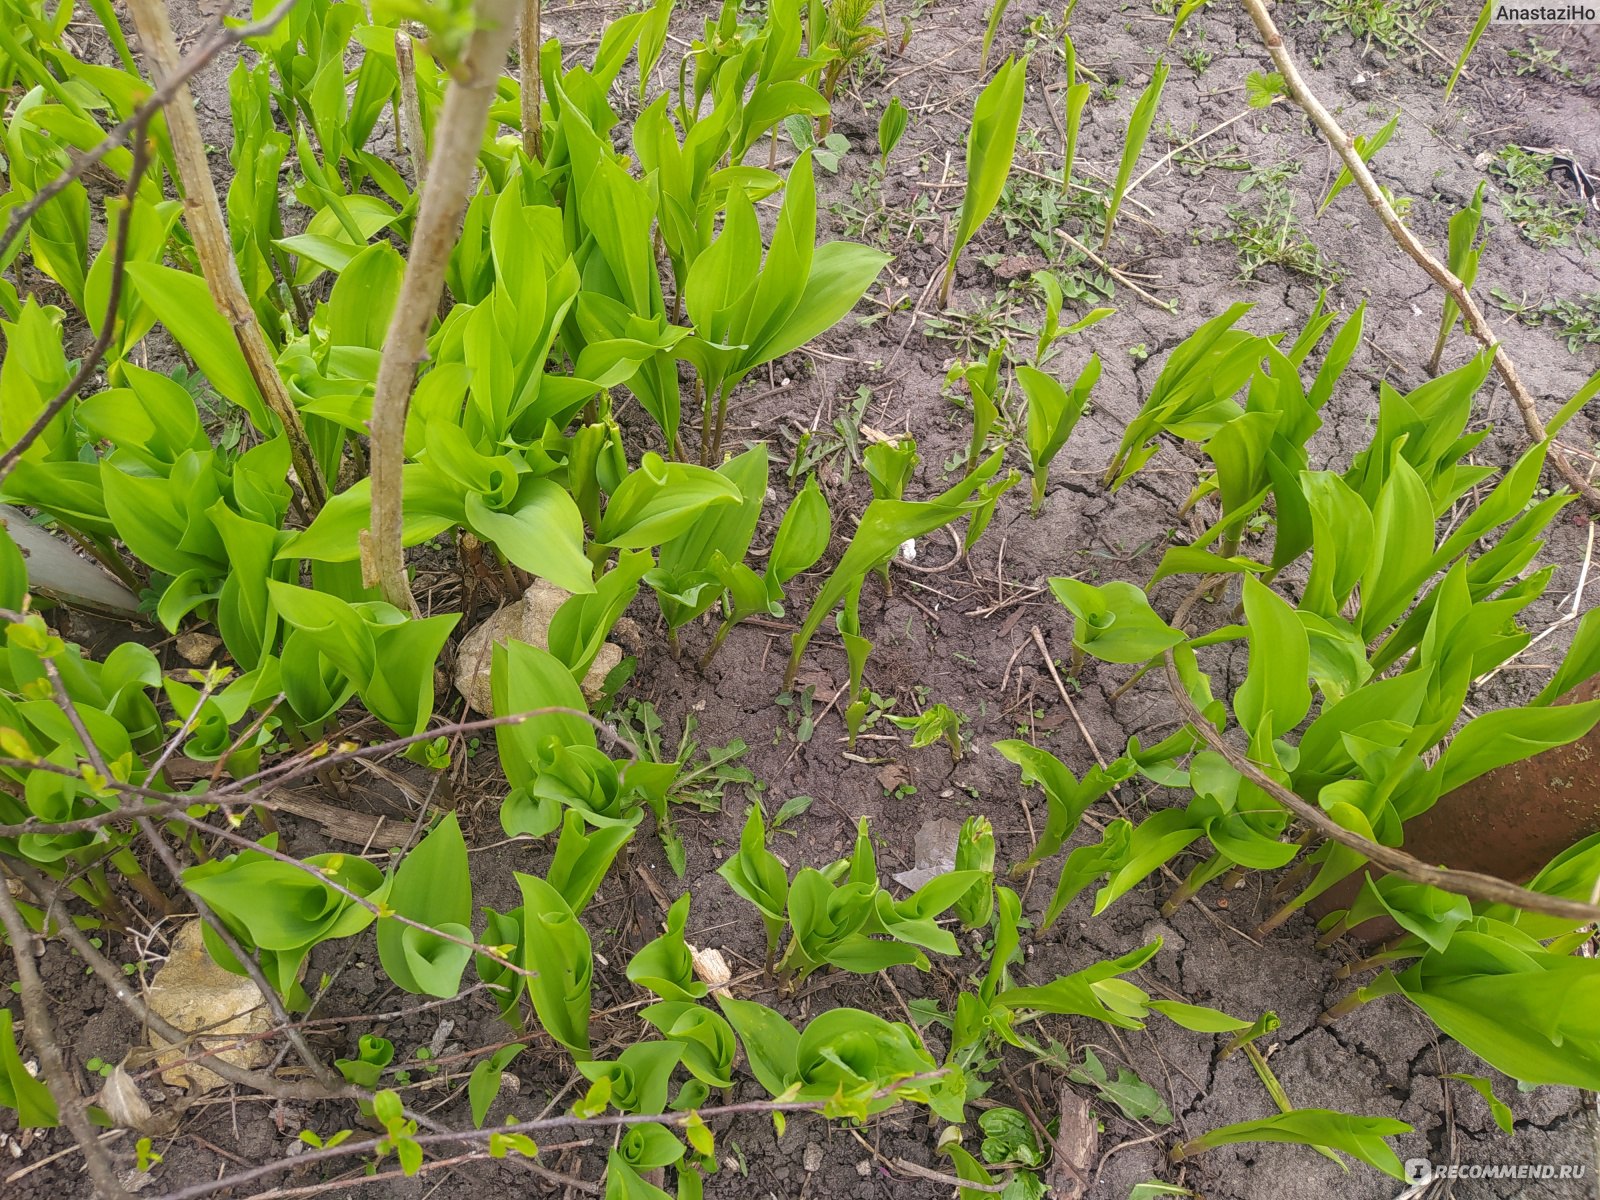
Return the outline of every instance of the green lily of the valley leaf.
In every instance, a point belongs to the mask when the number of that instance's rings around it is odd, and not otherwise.
[[[672,904],[667,915],[665,932],[639,950],[630,960],[625,971],[629,980],[649,989],[668,1001],[688,1001],[702,999],[708,991],[707,985],[699,980],[694,973],[692,955],[683,937],[689,911],[690,896],[686,894]]]
[[[1075,617],[1073,640],[1076,647],[1106,662],[1125,664],[1143,663],[1184,640],[1184,635],[1169,626],[1155,614],[1144,592],[1133,584],[1117,581],[1099,586],[1068,578],[1053,578],[1049,582],[1055,596]]]
[[[469,942],[472,901],[466,847],[454,812],[447,814],[423,840],[402,859],[389,894],[389,905],[397,914]],[[376,928],[380,960],[390,979],[407,992],[445,997],[457,994],[460,978],[472,954],[471,947],[385,917]]]
[[[523,966],[538,973],[525,984],[538,1019],[548,1033],[582,1062],[590,1057],[589,1025],[593,960],[589,936],[561,895],[543,879],[517,872],[516,878],[524,899]]]

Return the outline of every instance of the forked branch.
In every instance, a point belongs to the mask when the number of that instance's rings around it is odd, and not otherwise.
[[[1440,262],[1403,222],[1366,163],[1356,151],[1354,140],[1306,83],[1268,11],[1267,0],[1242,0],[1278,72],[1282,75],[1291,97],[1305,112],[1337,155],[1393,239],[1457,304],[1473,337],[1493,354],[1493,364],[1512,397],[1531,442],[1545,442],[1546,430],[1533,398],[1467,287],[1444,263]],[[1550,458],[1562,478],[1594,509],[1600,509],[1600,491],[1574,467],[1560,448],[1552,444]]]

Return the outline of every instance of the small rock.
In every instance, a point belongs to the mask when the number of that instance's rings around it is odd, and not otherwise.
[[[861,1160],[856,1165],[856,1172],[860,1178],[866,1178],[870,1176],[872,1169],[872,1165],[870,1160]]]
[[[148,1001],[153,1011],[181,1030],[208,1030],[193,1039],[192,1046],[230,1045],[215,1056],[235,1065],[253,1070],[270,1060],[271,1050],[265,1039],[246,1041],[236,1047],[231,1044],[271,1030],[271,1017],[261,993],[252,981],[224,970],[211,959],[204,946],[198,918],[180,928],[167,961],[156,973],[149,984]],[[205,1066],[180,1061],[191,1056],[193,1049],[169,1049],[170,1044],[152,1032],[150,1037],[153,1048],[164,1051],[155,1061],[176,1064],[162,1071],[162,1077],[171,1086],[186,1087],[192,1083],[203,1091],[226,1086],[226,1081]]]
[[[894,880],[913,892],[932,879],[954,869],[954,861],[957,842],[962,826],[960,821],[942,817],[925,822],[914,835],[914,864],[913,869],[895,874]]]
[[[802,1163],[804,1171],[809,1174],[820,1170],[824,1162],[824,1150],[820,1143],[810,1142],[804,1148]]]
[[[186,662],[197,667],[210,665],[221,642],[218,637],[200,632],[191,631],[179,634],[175,640],[175,644],[178,655]]]
[[[517,640],[548,650],[548,628],[557,610],[571,596],[566,591],[537,579],[521,599],[496,611],[466,634],[458,647],[454,683],[470,709],[481,714],[490,714],[493,708],[491,673],[494,645]],[[583,692],[591,701],[598,698],[606,676],[621,662],[622,650],[608,641],[603,644],[582,684]]]

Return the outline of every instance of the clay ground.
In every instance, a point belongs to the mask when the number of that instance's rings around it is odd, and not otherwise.
[[[732,416],[740,441],[767,439],[779,464],[774,487],[802,428],[840,445],[821,469],[834,512],[859,511],[870,491],[833,425],[914,431],[923,461],[909,496],[937,491],[970,426],[943,386],[950,363],[982,352],[997,330],[1038,324],[1039,296],[1021,284],[1032,269],[1057,268],[1080,313],[1101,302],[1120,311],[1068,345],[1059,365],[1072,373],[1093,349],[1106,366],[1091,409],[1057,463],[1044,515],[1029,519],[1025,485],[1005,496],[989,532],[964,562],[941,533],[920,546],[915,571],[897,565],[892,596],[873,583],[863,599],[862,630],[876,643],[867,683],[902,712],[939,700],[967,716],[968,755],[955,767],[941,745],[917,751],[885,722],[847,758],[832,695],[846,677],[839,644],[819,635],[802,670],[815,726],[797,741],[801,699],[779,705],[788,623],[738,627],[706,672],[694,665],[712,630],[688,630],[681,662],[664,652],[647,597],[631,612],[644,629],[638,673],[624,696],[653,703],[674,740],[691,713],[706,745],[739,740],[768,812],[797,794],[815,798],[775,839],[788,863],[820,865],[847,851],[857,816],[870,816],[885,874],[911,867],[916,830],[934,818],[986,813],[1002,835],[1001,862],[1020,861],[1043,808],[989,743],[1028,736],[1080,771],[1136,734],[1147,742],[1171,730],[1176,716],[1155,681],[1109,703],[1126,670],[1091,666],[1066,684],[1083,726],[1068,711],[1039,649],[1066,662],[1070,620],[1043,588],[1047,576],[1147,581],[1173,532],[1199,463],[1171,447],[1115,496],[1097,478],[1174,343],[1235,300],[1254,301],[1250,329],[1297,332],[1323,287],[1336,309],[1368,303],[1367,335],[1314,443],[1314,466],[1342,468],[1368,438],[1381,382],[1406,390],[1424,381],[1441,296],[1393,247],[1352,188],[1315,220],[1335,160],[1288,103],[1250,113],[1155,171],[1131,194],[1109,260],[1175,312],[1146,302],[1065,247],[1057,227],[1095,245],[1095,226],[1050,210],[1060,166],[1058,31],[1029,0],[1013,0],[996,35],[995,59],[1034,46],[1019,166],[1002,207],[964,257],[948,314],[912,313],[940,266],[960,197],[966,121],[977,91],[982,0],[891,0],[890,27],[910,18],[909,44],[872,57],[835,110],[850,147],[835,176],[818,173],[831,234],[879,240],[896,255],[882,285],[841,328],[747,383]],[[1094,920],[1082,896],[1049,932],[1027,935],[1019,977],[1035,984],[1162,937],[1165,948],[1136,979],[1148,989],[1249,1017],[1270,1008],[1282,1019],[1268,1061],[1294,1103],[1402,1118],[1417,1128],[1397,1144],[1402,1158],[1584,1165],[1581,1184],[1459,1183],[1429,1196],[1594,1196],[1596,1130],[1592,1097],[1550,1087],[1525,1096],[1494,1076],[1517,1116],[1515,1137],[1501,1135],[1478,1096],[1439,1077],[1451,1071],[1495,1075],[1400,1000],[1379,1001],[1326,1029],[1315,1018],[1347,988],[1332,976],[1349,951],[1317,952],[1303,916],[1260,943],[1251,934],[1271,905],[1261,876],[1225,895],[1212,886],[1167,920],[1158,911],[1173,882],[1158,876]],[[1403,122],[1376,165],[1391,191],[1412,198],[1410,224],[1434,247],[1504,145],[1560,146],[1600,170],[1600,32],[1491,27],[1447,110],[1441,85],[1476,13],[1475,4],[1429,5],[1421,42],[1388,53],[1330,18],[1369,4],[1279,4],[1278,20],[1313,85],[1349,128],[1371,133],[1399,108]],[[1045,1029],[1079,1056],[1085,1046],[1156,1087],[1175,1117],[1170,1127],[1130,1121],[1105,1104],[1090,1196],[1118,1200],[1147,1179],[1182,1184],[1213,1200],[1396,1197],[1404,1188],[1357,1164],[1348,1173],[1303,1147],[1246,1146],[1215,1151],[1178,1169],[1164,1151],[1217,1125],[1272,1113],[1272,1101],[1243,1055],[1216,1062],[1217,1039],[1160,1023],[1128,1035],[1088,1021],[1053,1018]],[[659,910],[645,876],[668,898],[692,891],[691,943],[721,947],[735,965],[737,994],[777,1005],[795,1019],[844,1003],[904,1019],[921,997],[948,1003],[979,958],[871,979],[815,976],[795,1001],[779,1000],[759,977],[761,926],[714,873],[736,843],[747,788],[731,783],[717,812],[679,814],[688,867],[679,881],[646,830],[629,871],[615,871],[590,910],[596,943],[598,1028],[625,1040],[638,1036],[620,963],[656,931]],[[931,1119],[901,1109],[855,1133],[802,1117],[778,1140],[766,1118],[737,1119],[719,1132],[723,1171],[707,1180],[708,1197],[939,1197],[950,1188],[886,1170],[892,1158],[939,1168]],[[360,1016],[416,1007],[379,977],[370,940],[324,948],[311,970],[339,972],[321,1015],[353,1018],[318,1032],[330,1053],[348,1054],[361,1032],[384,1033],[406,1057],[438,1038],[435,1076],[413,1062],[414,1101],[464,1125],[470,1052],[510,1037],[484,994],[374,1025]],[[1174,67],[1141,168],[1245,110],[1245,74],[1268,66],[1242,11],[1220,1],[1192,18],[1172,48]],[[1094,179],[1113,175],[1128,111],[1166,42],[1171,12],[1084,0],[1071,23],[1081,62],[1102,80],[1085,116],[1078,165]],[[345,1111],[231,1103],[224,1094],[190,1113],[154,1175],[156,1193],[289,1152],[302,1127],[328,1134],[351,1120]],[[1490,195],[1478,289],[1530,304],[1584,300],[1600,326],[1600,213],[1561,247],[1532,246]],[[492,749],[486,745],[455,786],[472,844],[477,905],[513,906],[512,870],[543,869],[545,846],[502,842]],[[44,959],[76,1059],[119,1059],[139,1031],[58,945]],[[1600,352],[1492,308],[1509,351],[1549,412],[1600,366]],[[402,1183],[333,1190],[330,1195],[450,1198],[535,1193],[529,1176],[480,1163]],[[1321,254],[1323,279],[1269,261],[1244,278],[1234,209],[1285,220]],[[570,1101],[575,1078],[565,1058],[534,1037],[490,1121]],[[68,1144],[60,1131],[37,1137],[1,1177],[7,1200],[85,1195],[75,1154],[15,1177]],[[1542,628],[1569,606],[1589,537],[1583,517],[1568,509],[1543,555],[1559,572],[1529,623]],[[1054,1118],[1062,1079],[1050,1069],[1009,1056],[988,1098]],[[1480,710],[1529,694],[1565,643],[1559,632],[1470,700]],[[1503,466],[1523,449],[1523,434],[1503,388],[1491,383],[1477,415],[1496,426],[1477,457]],[[548,7],[544,27],[580,56],[617,5]],[[878,193],[870,178],[878,111],[895,94],[913,117]],[[666,58],[674,63],[713,8],[681,4]],[[597,1178],[598,1147],[549,1156],[554,1169]],[[164,930],[147,943],[110,939],[116,961],[154,963]],[[1564,440],[1587,454],[1600,442],[1600,419],[1589,413],[1570,425]],[[1026,911],[1037,916],[1055,880],[1049,863],[1025,885]],[[200,89],[204,115],[227,120],[221,68]],[[327,846],[310,822],[285,831],[297,854]],[[1134,813],[1168,799],[1128,787],[1120,800]],[[434,605],[451,607],[454,566],[442,563]],[[1153,598],[1168,613],[1186,585],[1174,581]],[[1453,366],[1470,352],[1458,336],[1445,358]],[[1228,686],[1227,661],[1213,661],[1219,692]],[[820,570],[797,589],[803,603],[823,577]],[[760,1098],[746,1077],[733,1098]]]

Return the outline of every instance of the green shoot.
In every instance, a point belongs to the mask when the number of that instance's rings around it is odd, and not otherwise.
[[[1027,60],[1007,59],[978,97],[967,139],[967,184],[960,217],[947,262],[941,292],[941,305],[947,306],[958,256],[992,212],[1011,171],[1024,98]]]
[[[1129,185],[1132,170],[1144,149],[1170,68],[1166,60],[1161,60],[1156,66],[1149,82],[1135,105],[1127,131],[1118,171],[1108,205],[1100,248],[1101,257],[1106,254],[1119,210]]]

